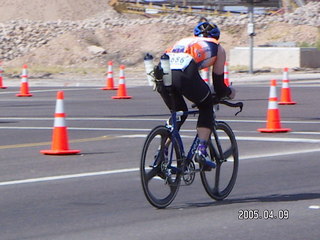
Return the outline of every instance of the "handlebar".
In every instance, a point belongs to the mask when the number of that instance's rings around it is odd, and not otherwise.
[[[212,96],[213,100],[213,105],[221,104],[225,105],[229,107],[236,108],[240,108],[240,110],[239,111],[235,113],[235,117],[236,116],[241,112],[242,112],[243,106],[243,102],[240,102],[232,103],[226,100],[218,98],[217,96],[213,94]],[[192,108],[198,107],[197,106],[196,104],[192,104]]]
[[[243,106],[243,102],[240,102],[232,103],[225,100],[222,100],[218,103],[231,107],[236,108],[240,108],[240,110],[239,111],[235,113],[235,117],[236,116],[241,112],[242,112]]]

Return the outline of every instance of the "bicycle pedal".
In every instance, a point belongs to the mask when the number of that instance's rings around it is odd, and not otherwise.
[[[182,172],[181,169],[175,167],[171,167],[169,168],[172,175],[173,174],[177,174]]]
[[[200,171],[210,171],[214,168],[213,167],[206,165],[202,165],[200,169]]]

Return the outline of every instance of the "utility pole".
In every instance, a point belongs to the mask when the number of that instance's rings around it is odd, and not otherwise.
[[[291,0],[282,0],[282,6],[286,14],[287,13],[291,12]]]
[[[253,56],[254,38],[255,34],[254,23],[254,0],[247,0],[249,4],[248,7],[249,20],[247,29],[249,38],[249,73],[252,74],[254,73],[253,68]]]

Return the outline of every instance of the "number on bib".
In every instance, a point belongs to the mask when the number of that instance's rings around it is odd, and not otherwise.
[[[171,69],[175,69],[184,70],[190,63],[193,59],[191,55],[184,53],[169,53],[170,61],[170,67]]]

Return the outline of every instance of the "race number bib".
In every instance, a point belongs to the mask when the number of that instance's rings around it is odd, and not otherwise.
[[[168,53],[168,54],[170,58],[170,68],[176,70],[184,70],[190,63],[193,59],[192,56],[186,53]]]

